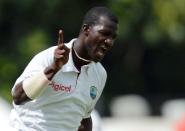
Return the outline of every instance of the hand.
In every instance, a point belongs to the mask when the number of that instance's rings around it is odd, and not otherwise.
[[[61,30],[59,30],[59,35],[57,47],[54,52],[54,66],[56,69],[60,69],[62,66],[66,64],[69,58],[69,55],[70,49],[64,44],[63,39],[63,31]]]

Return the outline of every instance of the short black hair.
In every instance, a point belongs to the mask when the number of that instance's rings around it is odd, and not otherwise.
[[[90,25],[94,25],[98,24],[100,16],[105,16],[107,17],[112,21],[116,23],[118,23],[118,19],[116,15],[112,14],[114,13],[110,11],[107,7],[101,6],[98,6],[91,8],[86,14],[83,21],[83,25],[85,24]]]

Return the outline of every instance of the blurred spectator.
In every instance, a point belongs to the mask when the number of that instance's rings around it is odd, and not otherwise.
[[[124,95],[117,97],[115,97],[112,101],[110,105],[111,110],[111,114],[115,117],[122,117],[126,118],[125,117],[129,118],[136,117],[141,117],[150,115],[150,108],[149,104],[142,96],[133,94],[134,95]]]
[[[185,99],[171,99],[173,100],[169,100],[164,103],[161,108],[161,112],[163,117],[173,122],[178,120],[181,119],[182,115],[183,116],[185,112]]]

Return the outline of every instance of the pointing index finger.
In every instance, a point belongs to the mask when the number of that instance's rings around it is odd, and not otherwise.
[[[64,44],[63,41],[63,32],[60,28],[59,32],[58,45],[63,44]]]

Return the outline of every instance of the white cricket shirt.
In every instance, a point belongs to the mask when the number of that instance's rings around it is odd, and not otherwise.
[[[44,91],[40,96],[33,100],[25,103],[21,105],[16,105],[13,103],[14,108],[11,113],[11,125],[19,131],[77,131],[78,128],[82,119],[90,117],[90,114],[93,109],[103,90],[107,77],[106,71],[100,63],[91,62],[90,64],[82,66],[80,73],[75,67],[72,59],[72,55],[71,51],[72,45],[75,39],[73,39],[67,44],[66,44],[68,48],[70,48],[69,60],[55,75]],[[54,52],[56,45],[43,51],[36,55],[30,62],[21,75],[16,81],[12,91],[13,92],[16,84],[33,75],[37,72],[44,69],[51,64],[54,60]]]

